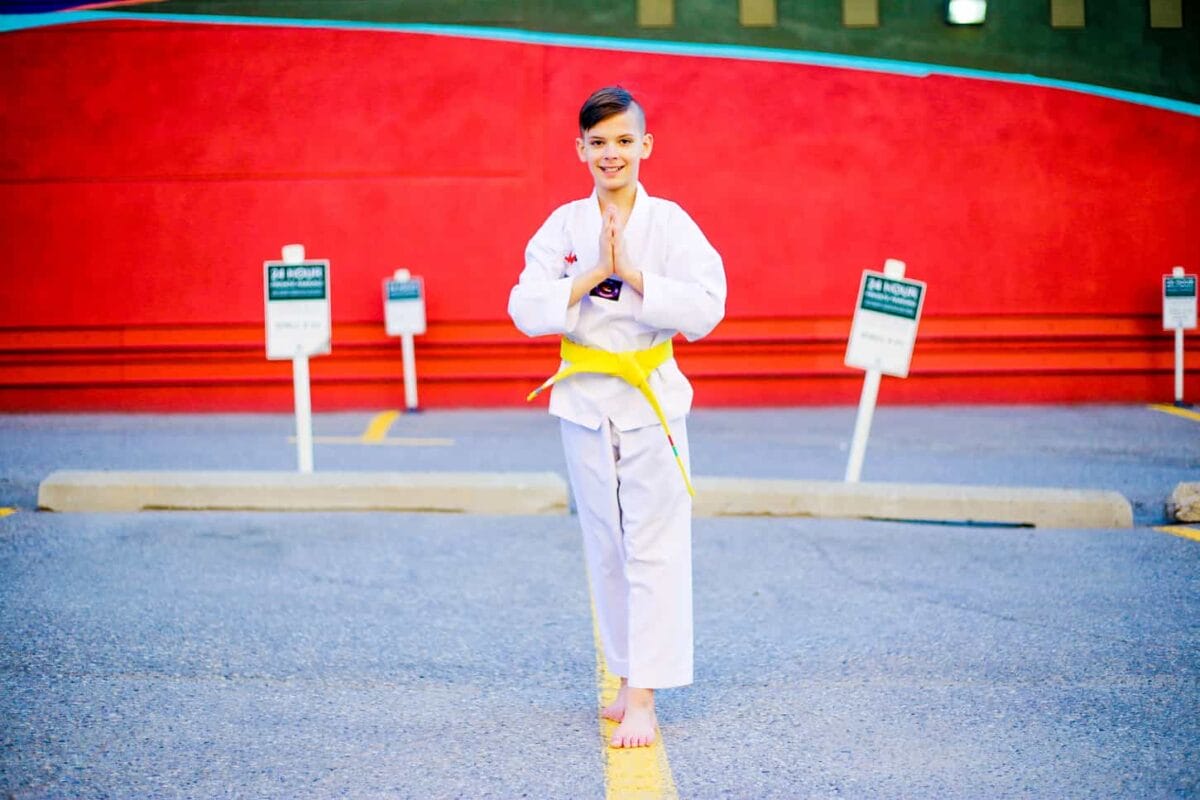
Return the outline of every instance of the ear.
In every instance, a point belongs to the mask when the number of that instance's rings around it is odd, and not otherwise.
[[[650,157],[653,148],[654,138],[652,134],[648,133],[643,135],[642,146],[642,159],[646,159]]]
[[[579,160],[586,163],[586,157],[585,144],[583,138],[576,138],[575,143],[576,143],[577,153]]]

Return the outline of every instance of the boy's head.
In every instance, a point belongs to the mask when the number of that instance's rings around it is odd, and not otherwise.
[[[584,135],[597,124],[610,117],[629,112],[634,113],[640,124],[641,132],[645,134],[646,124],[644,111],[641,106],[627,90],[618,86],[601,88],[588,97],[581,108],[579,114],[580,136]]]
[[[585,101],[579,112],[580,137],[576,141],[579,158],[588,166],[598,190],[608,194],[634,189],[637,183],[640,161],[650,155],[653,144],[653,136],[647,132],[644,110],[628,91],[619,87],[607,87],[596,91]]]

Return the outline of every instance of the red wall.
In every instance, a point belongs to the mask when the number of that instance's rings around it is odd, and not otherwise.
[[[333,262],[334,354],[313,362],[316,408],[395,406],[401,399],[398,346],[383,334],[379,280],[401,265],[426,278],[430,334],[417,342],[424,404],[433,406],[514,404],[554,366],[554,343],[525,341],[506,321],[505,306],[527,238],[554,206],[591,189],[573,150],[575,111],[595,86],[621,82],[645,102],[657,145],[641,176],[649,191],[680,201],[725,257],[730,287],[727,320],[707,343],[681,348],[702,405],[855,401],[861,375],[840,364],[860,272],[898,256],[930,287],[910,379],[885,382],[884,402],[1170,399],[1170,338],[1159,326],[1159,276],[1175,264],[1200,267],[1200,118],[1068,91],[961,78],[925,78],[777,63],[604,51],[388,32],[120,21],[0,33],[0,235],[9,264],[0,317],[0,408],[286,409],[290,402],[289,366],[263,359],[261,262],[294,240]]]

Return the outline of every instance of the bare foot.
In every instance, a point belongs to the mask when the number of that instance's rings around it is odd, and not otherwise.
[[[655,741],[657,721],[654,706],[653,690],[637,688],[626,687],[625,696],[625,708],[622,720],[611,737],[610,746],[617,748],[627,748],[649,746]]]
[[[623,720],[626,708],[627,684],[627,678],[621,678],[620,688],[613,702],[604,708],[601,712],[602,718],[614,721],[619,723]]]

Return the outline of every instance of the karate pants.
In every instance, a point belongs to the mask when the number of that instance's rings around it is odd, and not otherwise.
[[[693,640],[691,540],[692,503],[663,430],[659,425],[621,432],[607,420],[595,431],[560,419],[567,466],[582,531],[589,581],[608,669],[636,688],[664,688],[689,684],[693,681]],[[668,421],[683,461],[690,473],[685,419]]]

